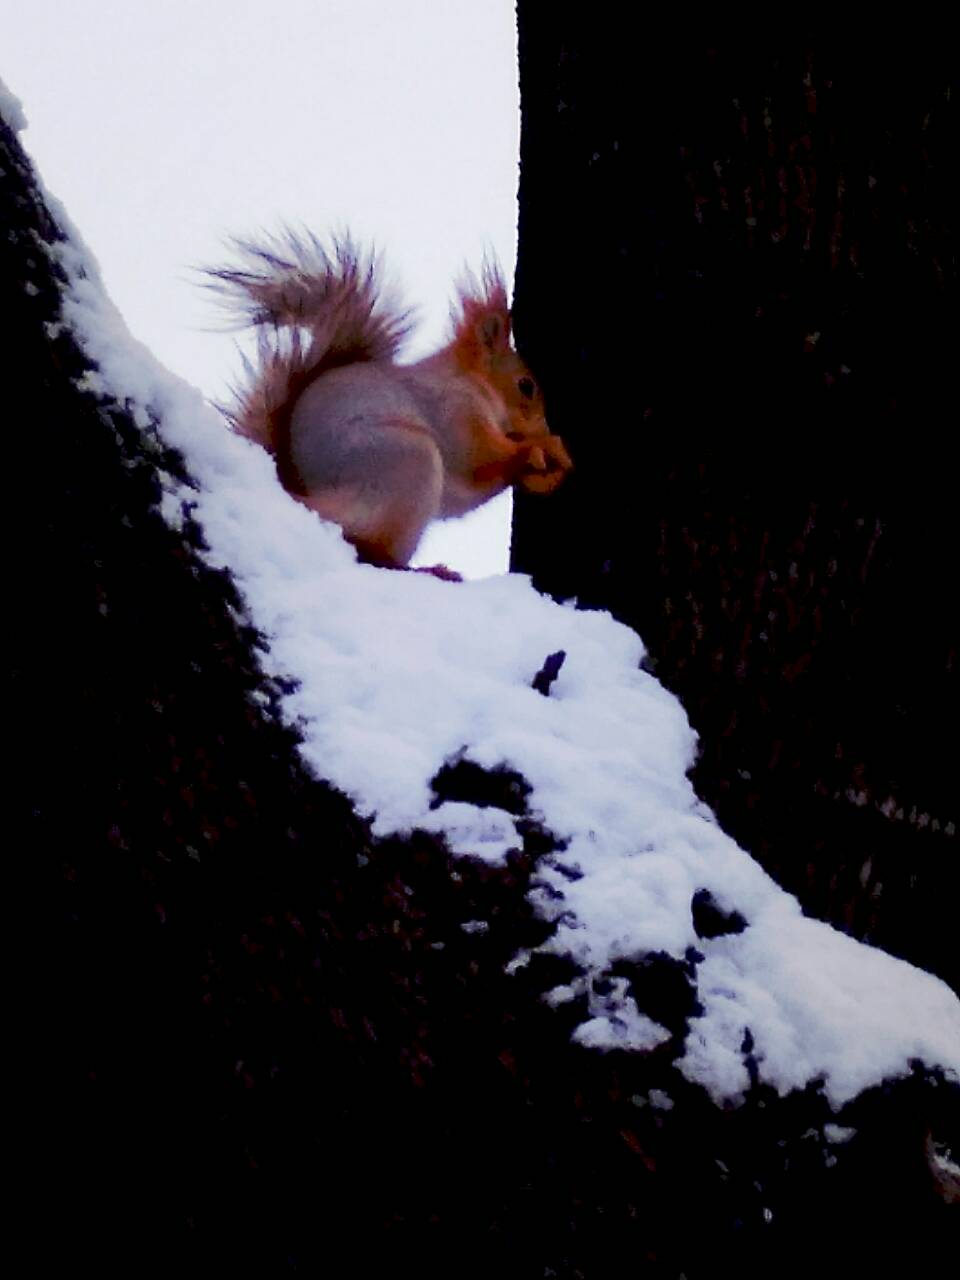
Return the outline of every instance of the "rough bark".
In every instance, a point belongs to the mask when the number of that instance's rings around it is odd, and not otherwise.
[[[956,484],[951,458],[955,273],[947,192],[953,181],[947,51],[940,31],[914,28],[847,40],[796,29],[789,36],[711,32],[696,22],[626,30],[580,6],[522,3],[520,10],[522,121],[520,254],[516,308],[518,339],[546,389],[551,425],[569,440],[577,474],[547,505],[521,498],[516,505],[513,564],[551,592],[609,609],[641,632],[655,673],[681,697],[703,743],[695,784],[730,832],[816,915],[957,982],[953,895],[957,869]]]

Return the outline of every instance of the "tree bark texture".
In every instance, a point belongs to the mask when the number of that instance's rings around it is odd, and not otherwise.
[[[695,782],[724,825],[812,913],[957,982],[954,896],[957,862],[957,488],[954,464],[955,267],[948,192],[955,178],[950,132],[950,80],[943,32],[910,28],[848,40],[795,28],[789,36],[711,32],[698,22],[627,25],[626,10],[519,3],[522,107],[520,245],[516,297],[517,339],[545,387],[551,425],[569,441],[577,469],[569,484],[544,506],[521,494],[515,509],[513,565],[555,594],[610,610],[641,632],[655,673],[682,698],[702,742]]]

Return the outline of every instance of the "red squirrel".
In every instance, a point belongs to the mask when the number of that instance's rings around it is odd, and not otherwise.
[[[292,495],[323,517],[338,524],[364,561],[385,567],[406,568],[429,521],[463,515],[515,483],[532,492],[551,493],[573,465],[561,439],[549,432],[540,388],[511,344],[511,321],[502,274],[488,263],[479,281],[469,278],[459,290],[452,340],[433,355],[404,366],[394,359],[410,327],[409,313],[381,292],[376,257],[363,254],[345,237],[328,253],[316,238],[288,233],[281,238],[236,243],[241,263],[207,272],[229,308],[258,330],[258,351],[227,415],[237,431],[261,444],[274,456],[280,481]]]

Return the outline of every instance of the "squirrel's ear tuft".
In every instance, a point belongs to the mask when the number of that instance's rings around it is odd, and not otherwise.
[[[511,322],[506,288],[501,272],[494,262],[488,259],[484,264],[480,279],[466,272],[458,286],[458,306],[454,311],[454,346],[461,361],[468,366],[484,363],[492,355],[509,351],[511,340]]]
[[[476,325],[476,332],[481,346],[491,353],[504,350],[509,348],[510,340],[509,322],[507,316],[499,311],[495,311],[481,316]]]

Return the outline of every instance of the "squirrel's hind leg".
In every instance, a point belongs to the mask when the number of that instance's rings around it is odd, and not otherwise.
[[[338,524],[365,562],[388,567],[405,567],[414,553],[425,528],[439,513],[443,483],[443,464],[437,447],[430,435],[419,428],[396,428],[386,431],[373,449],[368,442],[355,468],[340,462],[338,484],[314,487],[301,501],[324,518]],[[347,478],[349,471],[361,472]]]

